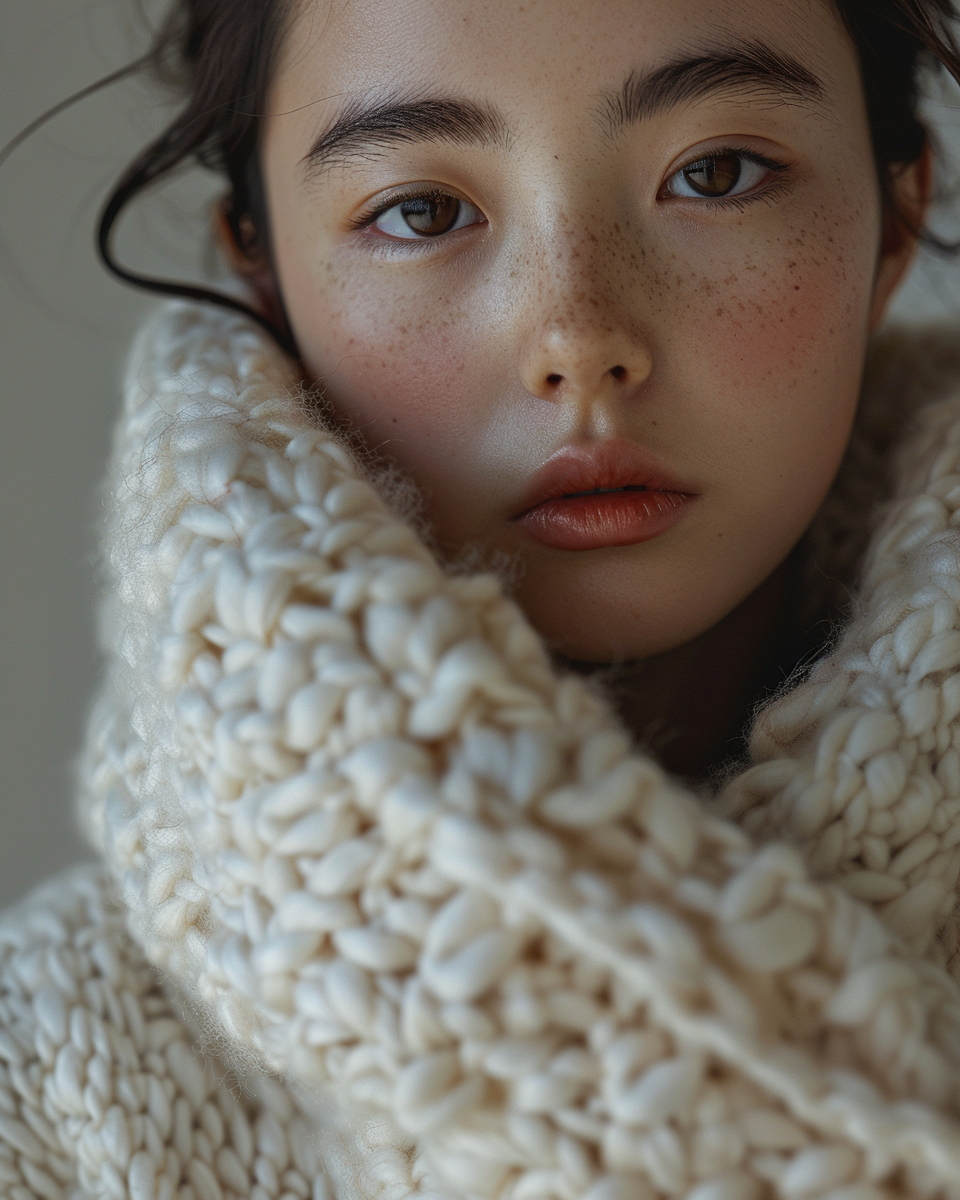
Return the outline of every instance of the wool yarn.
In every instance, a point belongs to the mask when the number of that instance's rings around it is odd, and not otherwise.
[[[751,739],[752,762],[711,801],[682,788],[633,745],[609,707],[583,680],[557,674],[536,635],[493,577],[447,574],[298,392],[293,366],[243,318],[180,303],[164,307],[137,343],[115,446],[106,544],[111,590],[102,625],[109,670],[82,766],[84,825],[106,864],[27,900],[0,928],[4,1015],[0,1052],[0,1175],[11,1196],[288,1200],[331,1192],[343,1200],[767,1200],[960,1197],[960,994],[955,977],[955,891],[960,862],[960,568],[953,514],[960,505],[960,357],[945,335],[893,339],[880,349],[850,460],[815,530],[820,572],[848,587],[861,547],[868,547],[853,617],[834,648],[802,684],[765,709]]]
[[[255,1071],[244,1072],[244,1085],[196,1057],[197,1032],[159,985],[157,973],[124,931],[124,915],[100,870],[81,867],[47,883],[0,922],[0,1194],[13,1200],[63,1200],[69,1196],[212,1200],[231,1195],[267,1200],[330,1200],[329,1188],[315,1148],[316,1136],[282,1085]]]
[[[765,712],[753,731],[750,754],[756,765],[733,781],[724,798],[724,810],[757,837],[782,837],[800,849],[814,875],[841,880],[847,892],[875,905],[886,924],[910,945],[958,973],[957,883],[960,867],[960,654],[958,527],[960,523],[960,429],[953,398],[927,404],[909,439],[894,447],[889,413],[873,454],[892,480],[881,523],[863,557],[855,617],[835,651],[819,662],[807,681]],[[937,381],[956,363],[956,351],[928,337],[914,368],[921,373],[906,390],[908,411],[917,395],[935,395]],[[877,481],[879,471],[847,472],[847,479]],[[854,451],[864,457],[864,438],[859,438]],[[902,380],[902,355],[892,368]],[[888,380],[887,397],[898,393]],[[896,347],[886,347],[888,362]]]

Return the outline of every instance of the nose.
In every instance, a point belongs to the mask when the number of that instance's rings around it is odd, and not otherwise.
[[[521,349],[519,367],[522,384],[529,393],[543,399],[589,401],[628,395],[651,375],[653,361],[649,339],[636,322],[634,280],[619,279],[620,286],[611,290],[604,264],[594,261],[588,269],[579,255],[579,271],[568,271],[554,257],[551,271],[545,271],[531,288],[528,313],[528,332]]]
[[[521,380],[527,391],[541,399],[590,399],[625,393],[644,382],[652,371],[652,357],[647,346],[641,340],[593,328],[586,318],[580,323],[575,319],[539,330],[522,356],[520,367]]]

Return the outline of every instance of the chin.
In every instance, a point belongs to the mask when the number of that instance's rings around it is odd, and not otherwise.
[[[551,569],[529,565],[513,594],[536,630],[553,650],[573,660],[602,664],[615,664],[653,657],[688,643],[723,618],[726,609],[691,604],[691,591],[678,598],[675,588],[662,586],[653,591],[647,572],[624,570],[622,564],[610,560],[578,565],[575,571],[559,563]]]
[[[640,637],[635,623],[617,621],[615,616],[611,619],[602,614],[598,617],[591,613],[589,622],[597,621],[597,627],[590,628],[582,613],[578,617],[572,613],[550,614],[550,619],[545,623],[537,619],[537,615],[528,611],[527,615],[535,629],[540,633],[552,651],[574,661],[599,665],[618,665],[648,659],[669,651],[687,643],[698,634],[672,636],[658,630],[646,629]]]

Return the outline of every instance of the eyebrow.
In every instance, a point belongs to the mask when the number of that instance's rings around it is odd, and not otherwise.
[[[606,135],[613,137],[635,122],[658,116],[672,108],[722,92],[742,92],[781,103],[816,103],[822,101],[825,87],[801,62],[759,41],[738,42],[679,59],[644,75],[632,71],[617,92],[601,93],[598,117]],[[510,148],[511,136],[506,120],[494,106],[459,97],[395,96],[380,100],[358,97],[349,101],[334,122],[318,137],[302,161],[305,177],[311,181],[331,168],[357,158],[376,159],[391,145],[431,142]]]
[[[719,92],[741,92],[759,98],[764,96],[777,103],[820,103],[824,96],[824,87],[821,81],[797,60],[759,41],[750,41],[710,50],[675,61],[644,75],[631,72],[618,92],[601,94],[600,118],[606,133],[612,137],[620,133],[630,124],[661,115],[672,108],[706,98]]]
[[[349,103],[330,127],[321,134],[303,160],[306,176],[314,177],[336,165],[345,165],[351,158],[375,158],[390,145],[423,142],[447,142],[457,145],[478,145],[508,148],[510,140],[506,122],[495,107],[456,97],[394,98],[379,102],[354,99]]]

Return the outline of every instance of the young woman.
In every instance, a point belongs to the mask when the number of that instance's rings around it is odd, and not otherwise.
[[[110,230],[127,200],[192,154],[228,177],[218,235],[243,289],[223,294],[153,283],[193,300],[165,308],[138,340],[117,435],[105,542],[111,594],[104,622],[109,680],[93,716],[83,772],[83,818],[107,868],[68,876],[24,902],[3,927],[0,1174],[11,1196],[270,1197],[697,1199],[960,1197],[960,1005],[955,962],[960,851],[960,576],[960,354],[950,331],[873,337],[924,227],[932,158],[916,109],[919,71],[936,59],[960,78],[947,0],[678,0],[448,0],[178,2],[154,58],[185,93],[184,113],[117,185],[100,234],[110,264]]]

